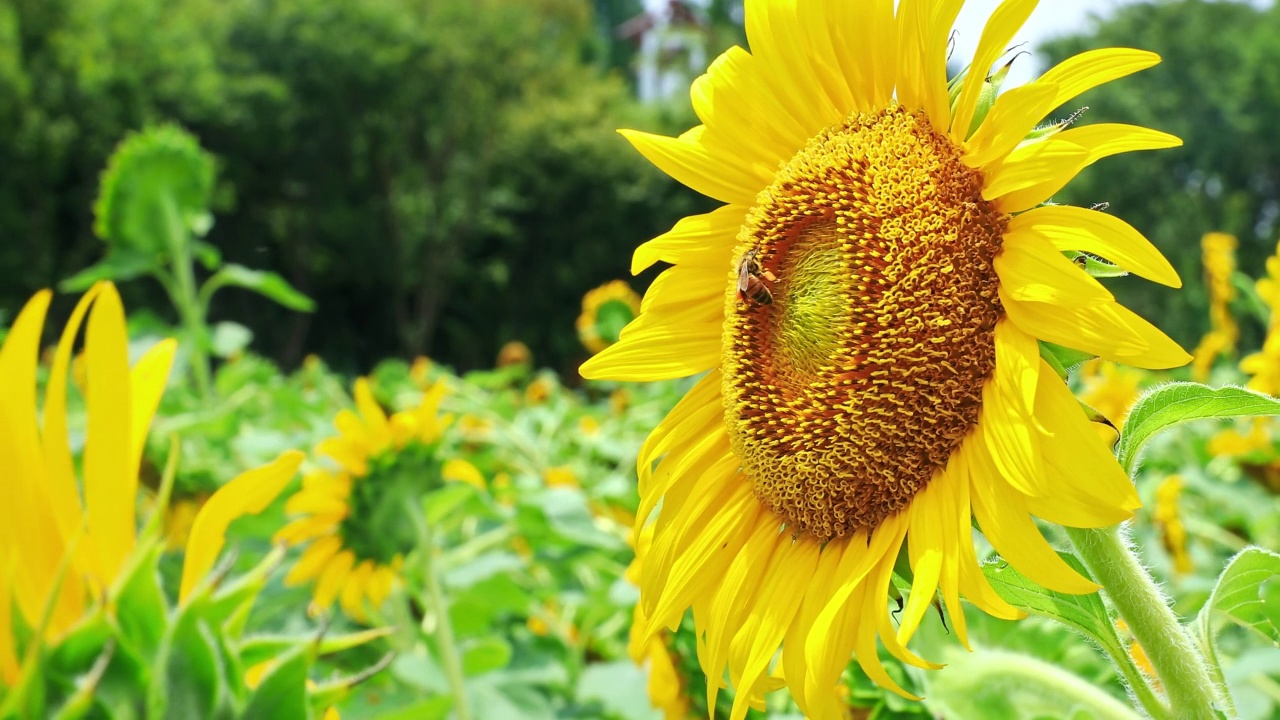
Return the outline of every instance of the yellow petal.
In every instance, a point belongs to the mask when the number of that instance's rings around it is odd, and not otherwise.
[[[983,199],[995,201],[997,208],[1006,213],[1012,213],[1029,208],[1046,200],[1057,188],[1047,191],[1043,190],[1047,183],[1066,174],[1068,178],[1077,172],[1089,154],[1085,148],[1055,136],[1013,152],[999,165],[985,172],[986,185],[983,191]]]
[[[949,470],[954,469],[956,481],[954,488],[957,500],[955,510],[961,540],[956,547],[959,553],[959,586],[961,592],[967,600],[988,614],[998,618],[1010,620],[1021,619],[1025,614],[1007,603],[990,585],[977,560],[971,528],[971,512],[970,491],[973,481],[973,464],[969,459],[975,450],[981,450],[972,436],[962,443],[949,460]]]
[[[442,478],[450,482],[462,482],[473,486],[483,491],[486,487],[485,480],[482,474],[476,467],[466,460],[455,458],[446,462],[441,472]]]
[[[842,73],[850,84],[856,103],[848,110],[855,111],[887,106],[893,94],[898,70],[897,33],[885,30],[894,28],[894,0],[863,0],[859,2],[825,2],[830,18],[828,26]]]
[[[687,264],[717,268],[724,273],[728,272],[738,232],[745,219],[747,208],[739,205],[725,205],[709,213],[684,217],[669,231],[638,246],[633,255],[630,272],[635,276],[660,260],[674,265]]]
[[[225,533],[231,523],[242,515],[259,513],[272,503],[294,477],[305,456],[299,451],[287,451],[270,464],[242,473],[215,492],[204,505],[194,520],[187,546],[180,588],[180,601],[184,600],[213,566],[225,542]]]
[[[86,333],[85,353],[88,379],[87,418],[87,435],[84,453],[84,490],[89,536],[97,556],[99,580],[107,585],[114,579],[134,546],[136,529],[136,498],[138,479],[130,463],[132,415],[127,331],[123,306],[114,286],[108,284],[103,287],[89,315]]]
[[[373,570],[373,563],[369,560],[363,560],[351,573],[340,593],[340,604],[344,612],[353,619],[362,622],[366,616],[363,602],[367,593],[368,582]]]
[[[78,302],[64,329],[55,353],[45,394],[42,440],[47,477],[46,486],[48,495],[63,538],[70,538],[78,532],[83,521],[83,511],[69,443],[66,408],[68,372],[76,339],[88,309],[103,285],[95,284]],[[86,566],[81,572],[89,570]]]
[[[130,474],[136,477],[140,469],[141,460],[152,419],[157,409],[168,380],[178,344],[174,339],[165,339],[152,346],[132,368],[130,377],[132,400],[130,437],[131,441],[129,462]]]
[[[1021,301],[1006,294],[1001,288],[1001,299],[1010,320],[1024,331],[1042,340],[1092,353],[1106,360],[1149,369],[1162,369],[1182,366],[1191,360],[1191,356],[1154,326],[1114,301],[1095,301],[1079,305]]]
[[[1081,53],[1063,61],[1043,74],[1036,82],[1056,85],[1058,89],[1057,95],[1046,104],[1045,113],[1090,89],[1141,70],[1154,66],[1160,62],[1160,56],[1148,51],[1125,48],[1105,48]]]
[[[1049,241],[1055,250],[1062,251],[1072,250],[1088,252],[1104,258],[1124,269],[1156,282],[1172,287],[1181,287],[1181,281],[1171,264],[1142,234],[1121,219],[1093,210],[1069,206],[1044,206],[1019,214],[1010,220],[1006,233],[1006,241],[1023,233],[1035,234]]]
[[[273,537],[273,542],[283,542],[289,545],[296,545],[334,532],[346,514],[345,506],[341,512],[332,514],[310,515],[292,521],[277,531]]]
[[[1029,579],[1049,589],[1070,594],[1078,594],[1096,591],[1098,586],[1077,573],[1058,555],[1042,536],[1028,513],[1024,496],[999,481],[994,469],[979,451],[970,455],[974,470],[971,481],[974,514],[983,533],[1003,558]]]
[[[714,323],[706,322],[692,326],[676,322],[670,324],[652,325],[629,332],[616,343],[590,359],[580,367],[580,374],[587,379],[606,379],[643,382],[692,376],[717,366],[721,358],[721,339]]]
[[[316,540],[310,544],[287,574],[283,581],[286,586],[295,586],[311,580],[321,574],[327,564],[342,548],[342,540],[334,534]]]
[[[946,72],[946,59],[947,37],[963,3],[962,0],[901,0],[898,6],[898,52],[900,59],[897,96],[907,110],[924,109],[935,129],[944,133],[950,125]]]
[[[342,550],[327,564],[316,585],[313,596],[313,606],[320,611],[327,610],[333,603],[344,586],[349,576],[355,561],[354,555],[348,550]]]
[[[766,85],[781,104],[764,112],[785,112],[796,118],[809,135],[843,118],[848,113],[838,105],[839,98],[831,97],[819,79],[811,62],[813,55],[805,46],[800,16],[794,0],[750,0],[746,6],[744,27],[751,52],[759,61],[759,68]],[[767,181],[757,187],[757,191],[768,185]],[[767,169],[770,177],[777,166]]]
[[[292,515],[304,514],[311,515],[345,516],[348,509],[346,497],[320,491],[304,490],[291,495],[285,506],[285,513]]]
[[[0,686],[13,687],[18,683],[19,667],[16,651],[16,646],[12,630],[14,583],[17,572],[17,563],[16,556],[10,554],[0,555]]]
[[[913,575],[911,589],[901,618],[896,640],[904,644],[913,636],[925,614],[934,601],[941,574],[945,549],[943,545],[941,509],[938,505],[941,494],[935,488],[936,478],[912,499],[909,509],[908,553]]]
[[[982,88],[992,65],[1005,52],[1014,36],[1023,25],[1037,5],[1039,0],[1005,0],[989,17],[980,37],[973,61],[964,79],[962,88],[955,107],[951,127],[952,137],[958,142],[963,142],[968,135],[969,129]]]
[[[968,167],[988,169],[997,165],[1015,148],[1024,141],[1027,135],[1044,117],[1043,106],[1058,93],[1055,85],[1037,82],[1012,89],[1000,95],[993,104],[986,118],[965,144],[967,151],[962,160]]]
[[[1078,266],[1068,260],[1046,239],[1037,234],[1025,233],[1006,233],[1003,251],[994,262],[1000,281],[1001,295],[1021,301],[1065,305],[1079,305],[1097,301],[1104,302],[1113,300],[1113,296],[1095,279]]]
[[[747,206],[754,204],[756,194],[772,183],[772,170],[759,167],[751,167],[727,152],[716,152],[698,142],[680,138],[673,138],[631,130],[621,130],[621,134],[648,160],[676,180],[696,191],[722,202]]]
[[[386,414],[373,396],[368,379],[363,377],[356,380],[354,388],[355,401],[370,443],[370,454],[375,454],[385,449],[390,444],[390,433]]]

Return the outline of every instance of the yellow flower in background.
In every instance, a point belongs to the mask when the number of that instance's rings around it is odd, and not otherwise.
[[[37,401],[37,362],[41,332],[52,295],[46,290],[35,295],[20,312],[0,349],[0,451],[5,479],[0,485],[0,684],[14,683],[18,673],[13,632],[14,607],[28,628],[39,628],[48,606],[45,640],[57,640],[111,587],[132,556],[139,536],[136,514],[139,470],[148,429],[167,382],[177,344],[170,339],[157,343],[130,368],[125,311],[114,285],[100,282],[81,297],[66,325],[54,355],[42,406]],[[181,577],[180,598],[184,599],[215,564],[228,524],[240,515],[262,511],[294,476],[303,456],[287,452],[271,465],[244,473],[217,491],[193,518]],[[85,442],[81,462],[77,465],[71,451],[66,407],[71,353],[82,324],[85,328],[84,368],[87,381]]]
[[[601,426],[599,420],[592,416],[587,415],[580,418],[578,422],[578,428],[580,433],[587,437],[595,437],[600,434]]]
[[[162,525],[166,550],[173,551],[181,550],[187,544],[193,524],[197,515],[209,498],[209,494],[202,493],[192,496],[172,499],[168,507],[163,510],[164,516]]]
[[[501,368],[516,366],[530,366],[532,362],[532,354],[528,346],[519,341],[509,341],[500,348],[496,362],[496,367]]]
[[[458,432],[464,441],[471,443],[479,443],[488,441],[492,438],[495,427],[494,423],[490,420],[469,414],[464,414],[459,417],[457,426]]]
[[[556,383],[551,377],[546,374],[541,374],[526,386],[524,394],[526,403],[532,405],[541,404],[549,400],[556,387]]]
[[[614,417],[619,417],[625,414],[631,405],[631,392],[625,388],[620,388],[611,392],[609,400],[610,410]]]
[[[1219,432],[1210,439],[1207,448],[1211,456],[1220,457],[1235,457],[1260,452],[1266,452],[1272,450],[1272,441],[1266,426],[1266,420],[1256,419],[1249,423],[1250,430],[1248,434],[1242,434],[1236,427],[1230,427]]]
[[[1236,268],[1235,251],[1238,243],[1234,236],[1224,233],[1213,232],[1202,236],[1202,255],[1209,300],[1210,329],[1193,353],[1192,376],[1198,381],[1205,381],[1214,362],[1219,356],[1232,354],[1239,334],[1238,326],[1230,311],[1229,304],[1237,296],[1232,280]]]
[[[1144,375],[1139,371],[1113,363],[1095,359],[1084,364],[1081,375],[1083,385],[1080,395],[1082,401],[1099,412],[1118,428],[1122,428],[1131,408],[1141,393],[1141,387]]]
[[[440,382],[427,389],[418,407],[388,416],[373,397],[368,380],[362,377],[355,382],[354,394],[357,411],[343,410],[334,419],[339,435],[320,442],[317,448],[333,465],[304,474],[302,488],[287,501],[286,512],[297,517],[276,533],[276,539],[292,545],[305,544],[306,548],[285,578],[286,586],[314,582],[312,610],[325,611],[336,601],[351,619],[365,621],[368,607],[380,608],[397,581],[406,554],[416,546],[416,532],[412,519],[405,516],[405,505],[445,479],[476,484],[476,477],[455,463],[446,478],[436,456],[437,442],[452,419],[437,412],[447,388]]]
[[[1103,527],[1128,519],[1141,501],[1064,382],[1039,358],[1039,339],[1139,367],[1169,369],[1191,359],[1173,340],[1123,306],[1061,251],[1086,251],[1163,285],[1181,285],[1173,266],[1131,225],[1095,210],[1042,204],[1093,161],[1120,152],[1177,146],[1171,135],[1128,125],[1058,126],[1027,139],[1046,115],[1086,90],[1157,63],[1156,54],[1132,49],[1098,49],[1066,60],[1032,83],[982,106],[984,80],[1036,3],[1004,2],[986,25],[970,72],[948,93],[946,42],[962,2],[817,0],[747,8],[748,51],[732,47],[692,86],[692,103],[703,124],[676,138],[623,131],[639,152],[676,179],[726,205],[690,218],[635,251],[633,272],[668,261],[621,340],[582,365],[585,378],[646,382],[706,374],[649,437],[639,455],[639,524],[661,503],[660,520],[639,582],[647,638],[674,624],[693,606],[711,704],[726,670],[737,690],[731,720],[780,673],[808,718],[842,718],[836,686],[852,654],[875,682],[907,696],[881,666],[877,644],[907,664],[937,668],[906,648],[939,591],[961,642],[968,644],[960,595],[995,617],[1021,616],[986,584],[971,539],[971,517],[1003,558],[1034,581],[1058,592],[1087,593],[1098,588],[1063,562],[1036,527],[1033,517],[1075,527]],[[915,583],[895,626],[888,609],[888,586],[896,559],[905,547]]]
[[[580,486],[576,473],[567,465],[565,466],[558,466],[545,469],[542,474],[544,483],[548,488],[565,487],[576,488]]]
[[[639,315],[641,303],[639,295],[624,280],[614,280],[587,292],[583,297],[581,313],[577,320],[576,325],[579,338],[587,350],[594,354],[617,342],[622,329]]]
[[[1240,370],[1250,376],[1247,387],[1258,392],[1274,396],[1280,393],[1280,243],[1275,254],[1266,261],[1267,276],[1256,281],[1255,287],[1259,296],[1271,310],[1267,333],[1261,350],[1243,358],[1240,363]]]
[[[441,475],[444,480],[450,482],[462,482],[473,486],[483,491],[486,487],[483,475],[473,464],[465,460],[455,458],[446,462],[441,471]]]
[[[1172,475],[1163,481],[1156,491],[1156,506],[1153,512],[1153,520],[1157,529],[1160,533],[1163,545],[1170,556],[1175,572],[1179,574],[1189,573],[1193,568],[1187,549],[1187,533],[1179,513],[1179,501],[1185,484],[1180,476]]]
[[[690,717],[691,706],[684,680],[678,671],[677,660],[669,645],[671,632],[665,629],[656,634],[648,635],[644,632],[647,622],[642,603],[637,603],[633,612],[633,618],[628,641],[628,655],[637,665],[647,669],[647,687],[652,707],[662,712],[664,720],[686,720]],[[641,576],[641,559],[652,544],[653,526],[649,525],[639,531],[633,560],[623,576],[634,585],[639,585]]]
[[[410,379],[420,388],[425,389],[430,385],[429,375],[432,365],[431,360],[424,356],[418,356],[413,361],[410,368]]]

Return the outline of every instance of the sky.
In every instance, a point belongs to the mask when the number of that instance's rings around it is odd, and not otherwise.
[[[1016,37],[1014,42],[1026,42],[1030,49],[1047,39],[1079,31],[1088,27],[1091,13],[1106,17],[1112,8],[1126,4],[1125,0],[1051,0],[1040,3]],[[999,4],[1001,0],[970,0],[964,5],[955,27],[956,34],[955,63],[963,65],[973,56],[986,20]],[[1020,58],[1014,65],[1006,82],[1006,87],[1015,87],[1035,78],[1044,67],[1040,57]]]

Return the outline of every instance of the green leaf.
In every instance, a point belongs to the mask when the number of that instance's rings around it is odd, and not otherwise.
[[[1229,621],[1249,629],[1280,647],[1280,626],[1275,602],[1280,596],[1280,555],[1258,547],[1249,547],[1234,557],[1219,577],[1205,605],[1197,616],[1196,623],[1202,642],[1212,642],[1219,620]]]
[[[241,720],[308,720],[307,681],[312,658],[309,646],[300,646],[273,664],[254,690],[244,711],[240,716]]]
[[[512,648],[506,641],[499,637],[486,637],[472,643],[463,651],[462,662],[464,673],[469,676],[479,675],[505,667],[510,662],[512,655]]]
[[[314,301],[294,288],[282,277],[274,272],[255,270],[236,264],[226,264],[207,281],[202,293],[206,298],[211,297],[216,290],[225,286],[234,286],[254,291],[290,309],[302,312],[310,312],[314,310]]]
[[[79,720],[87,716],[94,707],[98,685],[107,669],[115,651],[116,645],[112,642],[106,646],[89,671],[77,679],[75,692],[64,702],[61,708],[52,716],[53,720]]]
[[[433,526],[439,525],[452,515],[460,506],[477,495],[479,491],[474,487],[465,483],[450,483],[425,494],[422,499],[424,516],[427,522]]]
[[[242,663],[250,667],[309,643],[317,643],[316,638],[309,636],[279,635],[257,635],[245,639],[238,645]],[[322,656],[354,648],[391,634],[392,628],[378,628],[368,630],[343,634],[324,635],[318,642],[315,654]]]
[[[222,703],[226,684],[218,644],[209,625],[193,612],[182,612],[164,639],[152,673],[152,680],[148,701],[148,716],[177,720],[181,718],[212,717]]]
[[[1015,607],[1028,613],[1053,619],[1075,629],[1102,646],[1110,654],[1124,655],[1125,649],[1118,636],[1100,596],[1096,593],[1077,595],[1059,593],[1042,587],[1025,577],[1011,565],[1002,561],[986,563],[982,569],[992,586],[1002,598]],[[1070,554],[1059,552],[1060,557],[1084,577],[1090,577],[1079,560]]]
[[[143,657],[151,657],[159,650],[168,621],[169,609],[162,587],[158,563],[163,547],[158,543],[154,543],[147,552],[135,555],[138,559],[128,571],[120,587],[115,604],[116,608],[115,617],[121,632],[121,641]]]
[[[453,705],[452,698],[446,695],[442,695],[415,703],[391,712],[378,715],[378,720],[446,720]]]
[[[1065,381],[1067,371],[1095,357],[1094,355],[1044,341],[1039,341],[1040,356],[1048,362]]]
[[[83,292],[97,282],[104,280],[119,282],[130,280],[149,274],[160,268],[161,264],[155,256],[127,248],[110,248],[104,258],[99,262],[60,282],[57,287],[61,292],[76,293]]]
[[[1127,419],[1117,447],[1117,458],[1128,475],[1132,476],[1143,446],[1162,431],[1183,423],[1203,419],[1216,419],[1280,415],[1280,400],[1239,387],[1211,388],[1201,384],[1189,382],[1178,382],[1159,386],[1145,393],[1134,405]]]
[[[192,246],[194,255],[197,261],[207,270],[211,272],[216,271],[222,264],[222,258],[221,251],[215,246],[209,243],[201,241],[195,241]],[[196,234],[202,237],[204,233],[197,226]]]

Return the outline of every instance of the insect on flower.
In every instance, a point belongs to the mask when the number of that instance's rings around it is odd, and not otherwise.
[[[767,283],[774,283],[777,279],[773,273],[762,267],[758,259],[758,250],[749,250],[743,256],[738,267],[737,293],[742,302],[753,302],[758,305],[771,305],[773,300],[771,289]]]

